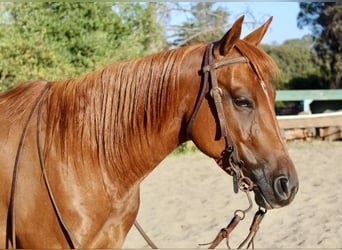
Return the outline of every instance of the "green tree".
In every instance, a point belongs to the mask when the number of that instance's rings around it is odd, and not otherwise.
[[[176,46],[182,46],[187,45],[193,43],[207,41],[213,41],[217,40],[225,33],[228,28],[227,21],[229,14],[225,9],[217,5],[213,2],[199,2],[195,3],[191,3],[187,6],[183,4],[175,4],[175,7],[168,6],[169,10],[176,10],[180,12],[186,13],[186,20],[179,24],[173,27],[173,40],[171,45]]]
[[[302,39],[294,39],[285,41],[282,45],[262,45],[261,47],[274,59],[278,66],[280,70],[279,81],[279,89],[311,89],[322,88],[320,79],[320,75],[319,68],[317,65],[315,57],[312,53],[310,47],[312,40],[310,37],[305,37]],[[293,79],[298,79],[302,79],[302,82],[296,81]],[[303,81],[303,79],[308,79],[310,80]]]
[[[50,80],[76,76],[96,69],[112,61],[141,56],[158,51],[166,45],[162,35],[162,28],[156,20],[156,6],[152,3],[121,3],[87,2],[82,3],[72,2],[31,2],[29,3],[0,3],[0,25],[1,29],[0,38],[0,90],[10,87],[20,81],[41,78]]]
[[[300,12],[297,18],[297,23],[299,28],[306,26],[310,26],[314,39],[313,47],[316,54],[321,60],[320,67],[328,88],[342,88],[342,2],[304,2],[300,4]]]

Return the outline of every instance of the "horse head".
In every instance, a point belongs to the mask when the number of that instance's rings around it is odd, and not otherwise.
[[[209,71],[209,88],[203,85],[206,75],[202,71],[202,89],[206,88],[203,99],[195,110],[196,115],[191,118],[189,136],[201,151],[214,158],[223,169],[231,171],[233,160],[225,158],[231,157],[231,152],[227,153],[227,146],[232,150],[236,163],[240,165],[243,175],[248,177],[255,184],[254,191],[257,205],[267,208],[275,208],[285,206],[292,201],[298,189],[298,177],[293,163],[282,140],[274,109],[275,93],[272,83],[276,78],[277,67],[271,58],[257,47],[265,34],[272,19],[271,18],[263,25],[244,38],[240,39],[243,16],[233,24],[233,25],[223,38],[207,49],[207,57],[212,59],[203,63],[203,69]],[[219,100],[213,98],[213,90],[218,90]],[[221,105],[222,110],[218,110]]]

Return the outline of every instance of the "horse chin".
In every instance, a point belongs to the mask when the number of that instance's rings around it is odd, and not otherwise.
[[[260,188],[256,187],[255,189],[254,187],[255,199],[255,200],[258,206],[268,209],[268,210],[276,208],[279,208],[280,206],[276,204],[272,204],[268,201]]]

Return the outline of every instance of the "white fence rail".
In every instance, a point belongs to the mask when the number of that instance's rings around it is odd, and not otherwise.
[[[283,137],[286,141],[297,140],[308,140],[314,137],[318,137],[324,140],[329,140],[329,141],[342,139],[342,111],[337,112],[327,113],[304,115],[299,115],[277,116],[280,128],[281,128]]]
[[[278,121],[281,129],[300,128],[312,128],[323,127],[338,126],[342,126],[342,111],[338,112],[326,113],[317,114],[303,115],[295,115],[277,116]]]

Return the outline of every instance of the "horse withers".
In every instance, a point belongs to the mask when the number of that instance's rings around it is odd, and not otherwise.
[[[271,19],[244,38],[240,39],[243,18],[239,18],[221,40],[210,45],[202,43],[162,52],[142,58],[116,63],[78,78],[50,82],[39,80],[24,83],[0,95],[0,248],[16,247],[21,248],[66,248],[73,247],[96,248],[116,248],[121,247],[128,232],[135,220],[139,206],[139,185],[150,172],[176,147],[187,140],[192,140],[201,151],[216,160],[223,169],[231,173],[232,166],[238,166],[239,170],[255,184],[253,188],[258,205],[268,209],[285,206],[292,201],[298,189],[298,178],[293,164],[281,138],[274,110],[275,91],[272,86],[277,74],[277,67],[270,57],[257,47],[269,26]]]

